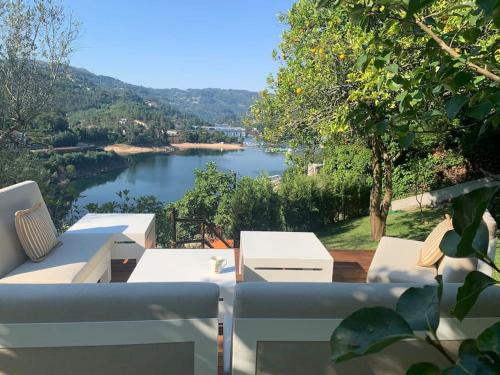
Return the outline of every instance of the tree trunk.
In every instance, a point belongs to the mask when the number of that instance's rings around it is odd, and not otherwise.
[[[370,197],[370,212],[371,234],[372,239],[377,241],[384,237],[387,217],[392,199],[392,161],[385,149],[384,144],[380,136],[374,135],[371,142],[372,158],[372,172],[373,184]]]

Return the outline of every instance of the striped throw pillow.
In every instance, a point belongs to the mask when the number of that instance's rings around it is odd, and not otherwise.
[[[61,243],[57,240],[55,229],[51,219],[47,211],[43,209],[41,203],[37,203],[32,207],[25,210],[20,210],[15,213],[15,225],[18,236],[25,252],[30,259],[35,262],[41,262],[50,252],[50,251]]]
[[[446,215],[446,218],[440,223],[436,226],[426,239],[421,250],[420,257],[417,266],[427,267],[434,266],[444,255],[441,251],[439,245],[446,232],[453,229],[452,221],[449,215]]]

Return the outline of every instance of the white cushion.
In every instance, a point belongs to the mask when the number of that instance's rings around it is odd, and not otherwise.
[[[434,279],[437,275],[437,271],[435,267],[423,267],[417,266],[423,242],[396,238],[392,237],[383,237],[379,243],[368,272],[367,277],[367,282],[402,283],[422,283],[431,284],[436,283]]]
[[[35,284],[42,283],[48,284],[55,283],[73,283],[84,282],[86,278],[105,257],[109,256],[113,240],[113,236],[109,234],[84,234],[66,233],[58,238],[62,241],[62,245],[53,250],[42,262],[37,263],[30,260],[27,261],[0,279],[0,283],[31,283]]]

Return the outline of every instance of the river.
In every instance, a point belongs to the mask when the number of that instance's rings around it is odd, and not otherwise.
[[[269,153],[258,147],[249,147],[242,150],[236,151],[193,150],[180,151],[172,154],[150,154],[131,157],[131,164],[127,169],[95,178],[77,180],[72,183],[72,187],[75,191],[80,192],[80,198],[75,202],[76,206],[83,207],[89,203],[102,203],[118,199],[116,193],[125,189],[129,190],[131,196],[153,195],[164,202],[171,202],[179,199],[194,185],[194,169],[199,168],[204,168],[207,162],[215,162],[220,169],[235,171],[239,177],[244,176],[256,177],[261,173],[272,175],[281,175],[285,168],[285,155],[281,153]]]

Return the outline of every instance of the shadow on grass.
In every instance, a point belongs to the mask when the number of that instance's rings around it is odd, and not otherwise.
[[[378,243],[371,239],[371,235],[370,220],[368,216],[343,221],[322,230],[315,232],[324,245],[329,249],[362,250],[375,250]],[[417,240],[424,240],[432,230],[444,217],[445,213],[451,213],[451,208],[447,206],[425,209],[421,217],[420,210],[414,211],[396,211],[390,212],[387,223],[386,235],[389,236]]]

